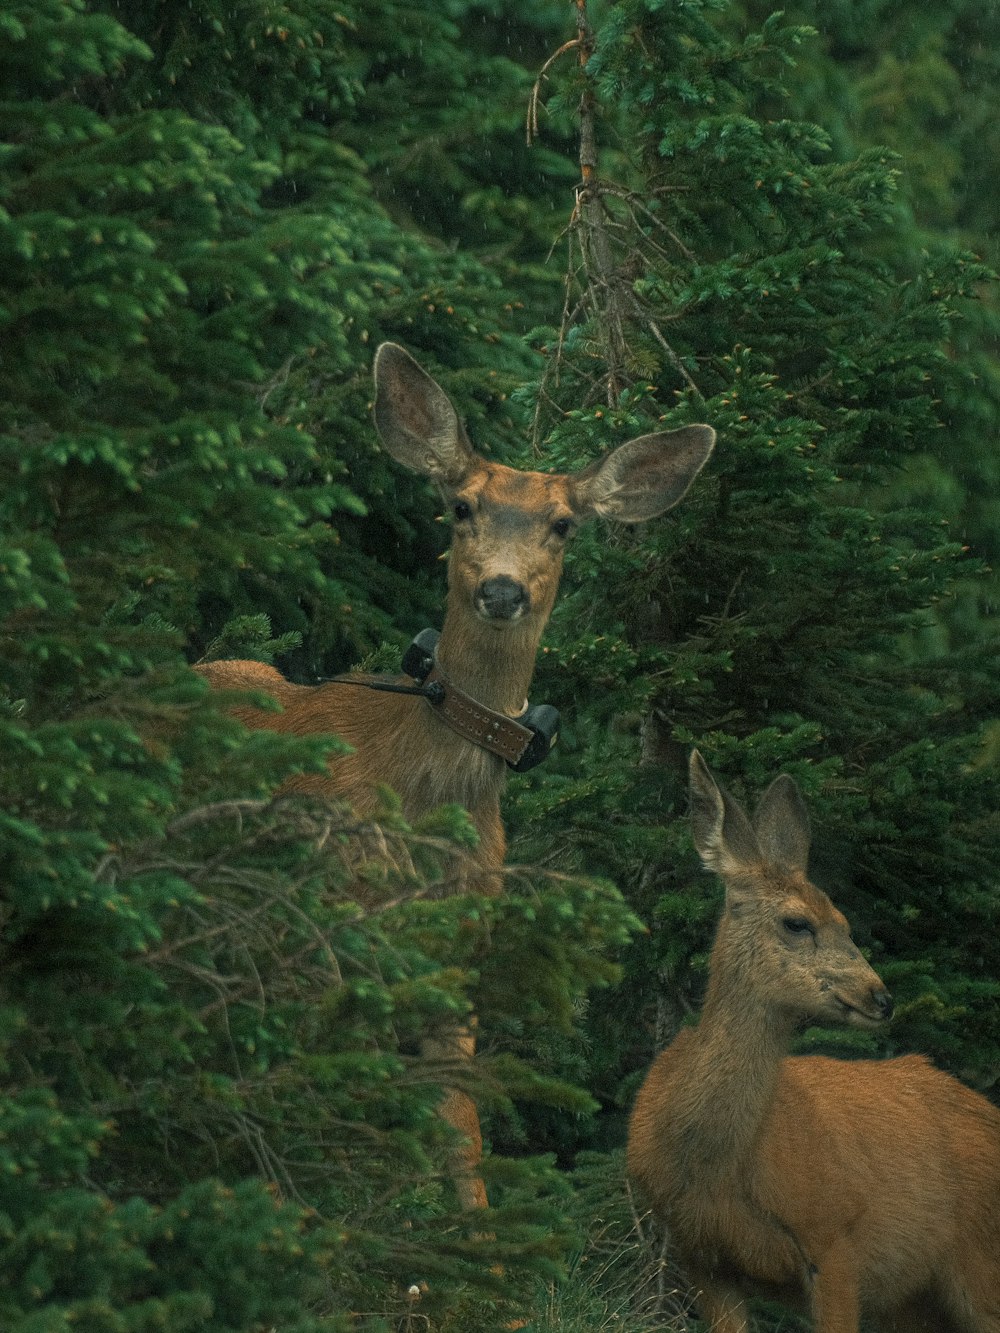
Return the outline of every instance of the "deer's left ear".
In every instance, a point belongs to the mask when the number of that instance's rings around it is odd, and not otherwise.
[[[572,478],[573,503],[583,518],[592,514],[628,523],[642,522],[664,513],[680,501],[712,452],[716,438],[714,429],[702,423],[636,438],[597,460]]]
[[[799,788],[792,778],[783,774],[774,780],[764,794],[754,814],[753,825],[765,859],[771,864],[806,873],[810,846],[810,823],[808,813]]]

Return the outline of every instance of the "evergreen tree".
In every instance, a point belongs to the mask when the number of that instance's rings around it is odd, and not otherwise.
[[[632,1079],[697,1002],[716,902],[697,884],[684,826],[683,758],[694,740],[749,798],[783,768],[804,785],[817,824],[818,876],[845,907],[900,1002],[888,1049],[918,1049],[987,1086],[999,1055],[995,1000],[1000,961],[989,946],[998,823],[981,742],[995,703],[986,653],[914,661],[906,647],[968,563],[939,506],[922,490],[905,509],[883,498],[941,427],[940,386],[953,376],[946,353],[951,332],[987,275],[980,265],[943,244],[923,256],[893,231],[899,187],[894,162],[873,148],[841,162],[817,125],[775,113],[784,79],[811,34],[776,17],[736,40],[713,6],[626,2],[610,9],[587,44],[582,137],[611,121],[632,153],[600,159],[570,233],[572,297],[565,324],[533,334],[554,365],[542,387],[558,406],[549,452],[556,461],[586,458],[619,433],[703,418],[720,430],[713,477],[671,521],[607,547],[586,536],[577,546],[545,661],[543,688],[567,706],[560,769],[519,794],[511,822],[527,831],[521,850],[612,875],[648,923],[651,934],[633,949],[613,1004],[592,1015],[590,1085],[610,1108],[627,1107]],[[839,1035],[814,1033],[811,1044],[858,1046]],[[565,97],[582,96],[579,76]]]
[[[903,282],[910,279],[923,249],[938,254],[956,244],[983,258],[995,270],[1000,264],[996,192],[984,187],[997,151],[997,85],[998,15],[996,8],[958,1],[930,8],[921,4],[816,5],[808,1],[786,9],[787,18],[812,25],[816,35],[803,46],[786,82],[792,105],[801,116],[819,123],[830,133],[833,153],[843,161],[864,147],[881,146],[895,153],[899,172],[892,242],[879,248]],[[991,623],[997,599],[995,571],[997,565],[996,460],[991,433],[1000,400],[996,353],[998,344],[997,287],[982,283],[976,305],[965,308],[948,333],[950,357],[936,381],[946,430],[926,437],[920,454],[893,492],[898,503],[934,504],[947,515],[956,534],[987,562],[988,568],[956,589],[935,620],[935,631],[917,638],[939,648],[943,630],[959,650],[974,639],[996,633]],[[745,8],[752,21],[762,21],[770,7],[751,4]]]
[[[476,1004],[518,1031],[572,1022],[582,992],[612,976],[604,952],[622,944],[635,922],[608,885],[524,878],[501,903],[439,896],[469,825],[451,810],[409,835],[390,804],[380,825],[360,827],[342,812],[267,803],[291,769],[322,765],[335,743],[243,734],[187,671],[182,649],[285,654],[302,637],[305,663],[376,643],[400,604],[414,550],[426,561],[431,518],[415,533],[404,515],[427,501],[377,460],[367,411],[369,344],[382,324],[444,347],[454,327],[490,350],[505,339],[498,277],[401,230],[372,198],[364,163],[330,129],[359,90],[351,21],[322,5],[144,6],[5,0],[0,234],[4,251],[0,495],[3,647],[4,1069],[4,1328],[333,1328],[420,1316],[440,1327],[504,1322],[566,1249],[568,1229],[551,1197],[558,1184],[545,1162],[494,1163],[491,1233],[455,1214],[444,1170],[451,1144],[434,1110],[449,1071],[414,1061],[417,1044]],[[513,1091],[586,1111],[587,1093],[488,1052],[467,1082],[501,1112]],[[341,523],[374,498],[397,538],[395,557],[383,530],[342,557]],[[438,313],[425,282],[436,275],[462,294]],[[483,414],[497,411],[503,391],[479,387]],[[387,573],[369,593],[378,550]],[[512,987],[510,970],[536,978]]]
[[[682,1318],[647,1234],[636,1235],[614,1156],[586,1155],[562,1178],[538,1154],[617,1145],[632,1085],[698,999],[715,905],[697,876],[684,825],[683,761],[693,740],[747,800],[782,767],[801,781],[816,821],[817,877],[845,907],[901,1004],[886,1049],[919,1049],[984,1087],[996,1072],[995,813],[990,737],[996,710],[989,617],[996,376],[989,270],[994,197],[981,184],[992,156],[995,16],[968,3],[799,6],[776,18],[756,2],[623,0],[614,5],[354,4],[2,0],[0,624],[6,668],[0,722],[4,880],[2,1303],[4,1328],[492,1327],[526,1311],[544,1274],[561,1323]],[[499,902],[438,896],[469,829],[455,810],[408,831],[391,805],[369,826],[338,811],[269,800],[291,768],[323,764],[332,744],[239,732],[185,670],[185,658],[251,654],[306,680],[369,657],[388,664],[412,632],[439,619],[443,582],[433,496],[380,453],[369,419],[371,349],[384,337],[406,343],[460,404],[480,451],[542,468],[573,468],[641,430],[708,419],[721,433],[713,469],[673,517],[641,532],[592,530],[575,543],[537,689],[564,712],[557,755],[510,791],[514,857],[560,874],[517,873]],[[446,1177],[447,1133],[434,1113],[444,1072],[414,1059],[419,1040],[475,1007],[483,1054],[466,1074],[492,1133],[490,1234],[454,1213]],[[572,1234],[590,1236],[573,1274],[627,1272],[634,1289],[573,1311],[557,1268]],[[580,869],[616,880],[645,924],[609,1002],[586,1000],[637,923],[610,887],[574,878]]]

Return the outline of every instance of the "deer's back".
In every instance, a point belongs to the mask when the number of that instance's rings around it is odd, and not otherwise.
[[[301,692],[310,693],[310,687],[297,685],[288,681],[272,666],[252,660],[224,660],[195,665],[194,670],[205,679],[214,690],[257,692],[271,696],[284,708]],[[277,720],[280,715],[269,711],[255,708],[247,704],[235,707],[232,712],[251,725],[278,730],[286,729]]]
[[[507,771],[502,760],[452,732],[434,714],[424,698],[374,691],[348,683],[330,682],[313,686],[291,683],[272,667],[252,661],[221,661],[196,668],[216,690],[255,691],[271,696],[280,706],[280,712],[241,703],[232,708],[232,714],[250,728],[271,730],[292,735],[334,735],[351,747],[351,753],[332,757],[327,774],[305,774],[291,780],[287,786],[347,800],[361,814],[369,813],[378,805],[378,787],[389,786],[402,798],[407,817],[414,818],[443,804],[458,803],[476,815],[481,834],[499,826],[499,801]]]
[[[845,1061],[816,1056],[788,1057],[782,1062],[771,1110],[761,1126],[749,1161],[718,1162],[710,1180],[689,1169],[691,1137],[683,1134],[674,1114],[694,1033],[685,1031],[656,1061],[636,1101],[630,1129],[629,1166],[690,1260],[706,1253],[798,1292],[795,1256],[789,1258],[787,1235],[792,1234],[813,1263],[830,1262],[848,1246],[859,1275],[862,1308],[870,1312],[890,1310],[921,1293],[934,1291],[972,1235],[996,1264],[1000,1289],[1000,1110],[918,1055],[886,1060]],[[762,1223],[749,1234],[747,1207]],[[763,1220],[770,1216],[779,1224],[772,1232]]]
[[[819,1057],[788,1058],[784,1063],[773,1110],[761,1141],[761,1193],[798,1235],[814,1237],[813,1246],[820,1254],[840,1236],[849,1235],[858,1267],[863,1308],[887,1309],[927,1287],[929,1272],[944,1277],[968,1233],[991,1239],[988,1248],[997,1258],[1000,1281],[1000,1112],[985,1099],[915,1055],[885,1061],[841,1061]]]

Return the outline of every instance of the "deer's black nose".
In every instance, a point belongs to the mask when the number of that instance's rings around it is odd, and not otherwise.
[[[874,1005],[879,1011],[884,1019],[888,1020],[892,1016],[894,1009],[894,999],[885,987],[877,990],[873,990],[872,997]]]
[[[478,586],[475,599],[477,608],[485,618],[500,620],[513,620],[524,614],[530,608],[530,596],[526,588],[508,575],[501,575],[483,580]]]

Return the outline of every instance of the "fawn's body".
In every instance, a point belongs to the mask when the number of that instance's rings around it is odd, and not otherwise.
[[[699,1027],[685,1030],[655,1062],[637,1098],[629,1130],[629,1168],[669,1228],[696,1292],[699,1311],[715,1333],[746,1333],[748,1297],[764,1295],[812,1316],[817,1333],[857,1333],[863,1315],[884,1333],[1000,1333],[1000,1110],[920,1057],[855,1061],[786,1055],[795,1029],[807,1019],[873,1026],[888,1017],[892,1005],[879,979],[852,945],[844,918],[804,876],[809,832],[794,784],[780,778],[764,797],[752,828],[736,803],[719,791],[698,755],[692,757],[692,819],[698,851],[726,882],[727,903],[712,955],[708,990]]]
[[[451,505],[454,535],[449,555],[447,610],[436,652],[437,666],[451,685],[494,713],[516,719],[525,708],[539,643],[556,597],[566,540],[578,524],[599,515],[633,523],[660,515],[679,501],[711,452],[715,435],[709,426],[697,425],[631,440],[575,475],[523,472],[485,460],[475,453],[448,397],[402,348],[388,342],[377,349],[375,420],[383,445],[400,464],[435,479]],[[327,773],[294,778],[289,786],[347,800],[360,814],[372,811],[384,784],[397,792],[410,819],[444,803],[466,806],[480,835],[477,855],[481,887],[497,892],[506,846],[499,804],[508,769],[503,757],[449,728],[426,698],[394,695],[338,683],[304,686],[290,683],[271,667],[256,662],[230,661],[209,663],[198,668],[216,689],[267,692],[282,706],[280,714],[240,704],[232,711],[249,726],[296,734],[334,734],[351,746],[353,752],[332,759]],[[478,1118],[467,1096],[451,1092],[442,1113],[469,1139],[470,1149],[457,1188],[468,1207],[486,1203],[482,1183],[470,1173],[480,1151]],[[472,1033],[462,1032],[448,1046],[459,1056],[473,1053]]]

